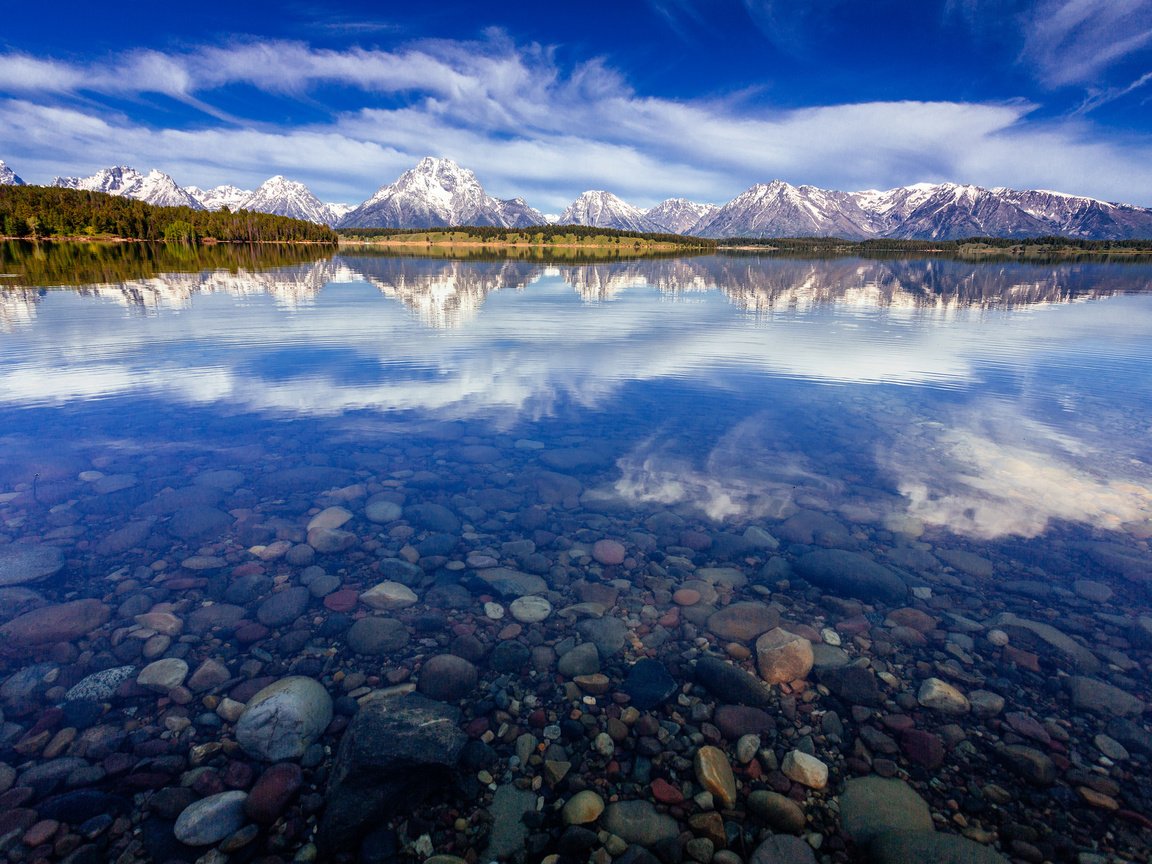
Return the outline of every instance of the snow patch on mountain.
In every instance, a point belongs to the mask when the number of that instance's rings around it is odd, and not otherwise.
[[[194,197],[176,184],[171,176],[154,169],[145,175],[128,166],[116,166],[111,168],[101,169],[88,178],[62,177],[53,178],[52,186],[93,191],[135,199],[157,206],[183,206],[198,210],[204,209],[203,205]]]
[[[286,178],[277,174],[267,180],[239,205],[241,209],[299,219],[320,224],[335,225],[339,218],[303,184]]]
[[[253,195],[253,191],[242,189],[230,184],[225,184],[208,189],[204,189],[194,186],[185,187],[186,191],[199,201],[205,209],[213,211],[221,210],[225,207],[232,211],[238,210],[243,202]]]
[[[657,226],[657,230],[678,234],[688,234],[705,219],[710,219],[720,209],[717,205],[696,203],[683,198],[670,198],[644,212],[644,216],[648,221]]]
[[[11,185],[16,186],[25,185],[23,180],[9,167],[5,164],[4,160],[0,160],[0,185]]]
[[[663,229],[647,218],[644,212],[611,193],[600,190],[591,190],[583,193],[558,217],[557,224],[582,225],[601,228],[646,232],[656,232]]]
[[[379,227],[394,228],[443,227],[458,225],[470,225],[521,228],[544,223],[543,216],[520,199],[501,200],[487,194],[472,171],[462,168],[451,160],[426,157],[392,183],[381,187],[371,197],[348,213],[339,223],[340,227],[357,228]]]

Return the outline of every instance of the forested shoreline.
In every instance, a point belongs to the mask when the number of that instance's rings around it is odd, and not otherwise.
[[[235,212],[196,210],[189,207],[160,207],[129,198],[91,191],[39,186],[0,186],[0,235],[8,238],[38,240],[73,240],[83,238],[111,238],[154,242],[207,243],[215,242],[234,243],[337,243],[337,236],[330,227],[301,220],[244,210]]]

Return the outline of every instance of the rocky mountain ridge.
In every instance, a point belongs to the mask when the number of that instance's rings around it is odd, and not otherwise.
[[[673,197],[645,211],[604,190],[585,191],[554,220],[558,223],[637,231],[678,233],[713,238],[822,236],[858,240],[879,238],[949,240],[978,236],[1021,238],[1056,235],[1082,239],[1122,240],[1152,238],[1152,209],[1045,190],[1019,190],[952,183],[922,183],[890,189],[847,192],[777,181],[755,185],[720,207]],[[197,209],[244,209],[289,216],[343,228],[415,228],[475,225],[519,229],[548,223],[547,219],[522,198],[499,199],[487,194],[474,173],[447,159],[427,157],[356,207],[321,202],[305,185],[277,175],[253,191],[226,185],[208,189],[181,187],[168,175],[154,169],[145,175],[127,166],[107,167],[86,178],[55,178],[52,185],[127,196],[154,204],[187,206]],[[0,161],[0,185],[17,185],[24,182]]]

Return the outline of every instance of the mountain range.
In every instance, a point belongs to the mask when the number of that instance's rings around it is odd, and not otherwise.
[[[644,211],[603,190],[583,192],[554,222],[635,231],[664,232],[715,238],[757,238],[823,236],[857,240],[879,238],[947,240],[979,236],[1021,238],[1055,235],[1086,239],[1122,240],[1152,238],[1152,209],[1050,191],[991,188],[953,183],[922,183],[893,189],[847,192],[777,181],[755,185],[721,207],[674,197]],[[449,160],[426,157],[392,183],[382,186],[358,207],[321,202],[305,185],[276,175],[252,191],[226,185],[208,189],[181,187],[168,175],[154,169],[146,175],[126,166],[102,169],[88,178],[55,178],[52,185],[122,195],[159,205],[212,209],[224,207],[283,215],[342,228],[417,228],[465,225],[526,228],[550,221],[520,198],[497,199],[486,192],[473,172]],[[0,160],[0,186],[24,183]]]

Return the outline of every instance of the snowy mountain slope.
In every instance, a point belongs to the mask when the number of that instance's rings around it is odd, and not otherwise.
[[[5,164],[4,160],[0,160],[0,185],[25,185],[23,180],[9,167]]]
[[[55,178],[51,186],[101,192],[135,199],[158,206],[184,206],[199,210],[205,209],[197,199],[176,184],[170,176],[154,169],[144,176],[128,165],[102,169],[87,178]]]
[[[233,185],[225,184],[208,189],[204,189],[194,186],[185,187],[186,191],[199,201],[205,209],[215,211],[225,207],[233,211],[239,209],[241,204],[253,194],[252,190],[241,189]]]
[[[661,231],[679,234],[690,233],[696,225],[706,219],[710,219],[720,208],[716,205],[695,203],[683,198],[670,198],[643,213],[644,217]]]
[[[239,204],[239,208],[262,213],[285,216],[321,224],[334,225],[338,220],[337,215],[325,204],[318,199],[304,184],[289,180],[279,174],[267,180]]]
[[[450,160],[426,157],[391,184],[381,187],[374,195],[347,214],[339,223],[340,227],[358,228],[363,227],[413,228],[470,225],[520,228],[544,223],[544,218],[521,199],[499,200],[486,193],[473,172],[462,168]]]
[[[609,192],[598,190],[591,190],[583,193],[557,218],[557,224],[570,224],[633,231],[643,231],[653,232],[664,230],[646,217],[644,212]]]
[[[795,187],[778,179],[768,184],[757,184],[696,225],[691,233],[707,237],[758,237],[833,236],[851,239],[863,239],[874,235],[873,219],[850,194],[808,186]]]

